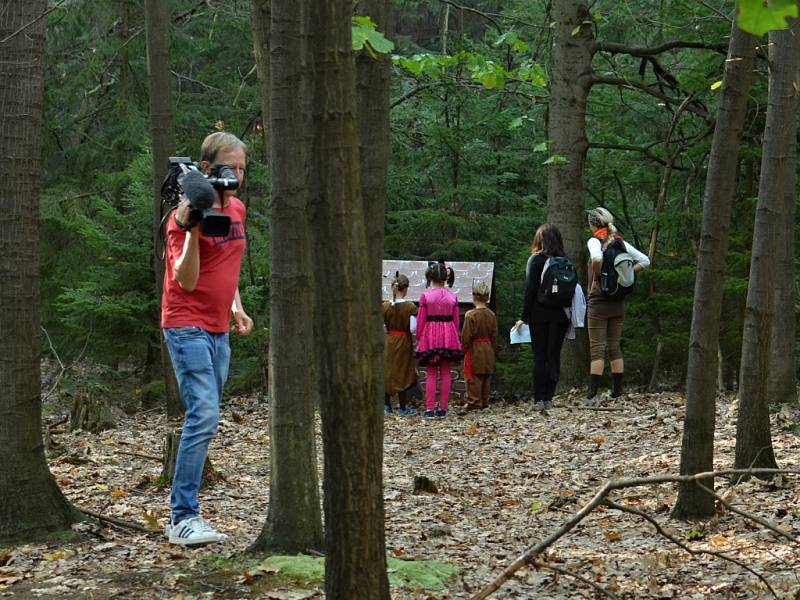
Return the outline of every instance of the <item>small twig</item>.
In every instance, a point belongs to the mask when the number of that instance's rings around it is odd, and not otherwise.
[[[99,520],[107,522],[122,528],[130,529],[152,535],[156,533],[136,523],[129,521],[101,514],[81,507],[77,507],[78,510],[83,513]]]
[[[239,88],[232,102],[232,106],[236,106],[237,103],[243,89],[247,80],[256,70],[257,65],[255,63],[247,74],[242,77]]]
[[[194,83],[203,87],[208,90],[212,91],[221,92],[221,89],[188,76],[179,73],[173,70],[169,71],[177,78],[180,80],[185,80],[189,82]]]
[[[548,569],[574,578],[590,586],[599,593],[614,599],[618,598],[615,594],[595,583],[583,576],[566,568],[547,563],[534,560],[530,560],[529,564],[538,568]]]
[[[657,532],[687,552],[692,555],[700,555],[704,554],[714,556],[733,563],[750,572],[760,579],[774,596],[778,597],[774,590],[763,576],[745,563],[722,552],[718,551],[702,549],[694,549],[677,538],[665,531],[658,521],[648,514],[632,507],[627,507],[607,499],[604,503],[608,507],[625,513],[632,514],[644,519],[653,525]]]
[[[438,0],[441,2],[463,11],[471,12],[480,16],[491,22],[498,31],[498,32],[502,33],[502,29],[497,19],[502,19],[514,23],[524,25],[528,27],[546,30],[546,26],[537,25],[517,18],[497,13],[486,12],[470,7],[458,4],[452,0]]]
[[[46,426],[51,433],[55,432],[53,430],[60,425],[65,423],[69,420],[69,415],[67,415],[63,417],[63,418],[56,422],[51,425]]]
[[[46,337],[50,348],[58,363],[61,369],[49,391],[43,395],[42,399],[43,401],[50,397],[57,387],[64,374],[76,364],[77,364],[88,347],[88,343],[91,335],[91,328],[88,334],[81,351],[73,362],[69,366],[65,366],[59,356],[46,329],[42,326],[40,326]]]
[[[162,462],[163,458],[161,457],[134,452],[119,450],[117,450],[117,453],[125,455],[128,455],[146,459]]]
[[[32,26],[45,17],[50,13],[61,7],[67,0],[61,0],[57,4],[53,6],[31,21],[10,34],[0,41],[0,45],[4,44],[14,37],[27,29]]]

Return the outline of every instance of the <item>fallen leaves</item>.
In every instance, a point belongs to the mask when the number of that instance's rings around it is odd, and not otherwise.
[[[556,397],[556,408],[547,415],[531,412],[526,404],[493,404],[489,410],[427,422],[420,418],[386,419],[384,473],[387,552],[390,558],[437,559],[459,567],[459,577],[444,580],[445,590],[423,593],[412,584],[391,590],[394,600],[464,600],[494,577],[527,546],[546,537],[589,500],[608,478],[678,472],[683,401],[678,394],[633,395],[620,404],[618,412],[598,414],[577,409],[580,398]],[[160,464],[134,455],[157,454],[169,425],[163,416],[151,413],[122,418],[118,429],[95,435],[84,433],[58,434],[58,441],[65,453],[51,460],[51,470],[71,502],[100,513],[136,520],[157,536],[80,522],[74,527],[86,540],[68,545],[33,545],[0,552],[0,588],[35,590],[66,597],[89,597],[81,588],[95,586],[94,597],[122,597],[133,600],[161,597],[187,600],[203,596],[289,600],[320,597],[317,584],[303,590],[272,583],[286,573],[265,570],[257,560],[225,568],[225,562],[241,555],[259,532],[267,511],[270,471],[268,407],[252,399],[235,398],[223,407],[224,428],[211,447],[211,461],[228,479],[200,492],[204,517],[232,538],[226,545],[195,548],[169,546],[161,533],[168,517],[169,485],[159,484]],[[694,558],[672,547],[643,521],[600,508],[549,550],[546,561],[559,564],[624,597],[724,597],[736,599],[760,597],[764,591],[748,585],[749,576],[738,567],[709,558]],[[792,569],[800,569],[800,550],[730,513],[695,527],[706,536],[686,543],[732,553],[767,576],[776,590],[791,598],[799,586]],[[755,512],[798,534],[800,491],[797,477],[786,477],[776,486],[753,480],[732,489],[725,480],[717,481],[718,491],[733,505]],[[570,577],[533,569],[520,572],[503,586],[506,597],[564,599],[589,596],[589,588]],[[675,538],[684,539],[688,526],[668,516],[675,499],[675,487],[666,485],[627,491],[613,499],[654,516]],[[719,405],[716,457],[720,468],[732,463],[736,415]],[[800,463],[800,446],[792,429],[773,435],[781,463]],[[417,475],[433,483],[438,493],[412,493]]]

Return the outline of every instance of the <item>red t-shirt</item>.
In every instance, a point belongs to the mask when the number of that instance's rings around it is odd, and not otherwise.
[[[200,269],[196,287],[191,293],[181,288],[174,276],[174,261],[182,255],[186,234],[174,221],[173,217],[168,218],[166,255],[166,264],[162,300],[161,324],[164,328],[196,326],[213,333],[228,332],[231,318],[231,310],[238,284],[241,263],[246,244],[245,233],[246,208],[238,198],[232,197],[228,206],[217,209],[231,217],[230,231],[227,237],[208,237],[201,234],[199,242]]]

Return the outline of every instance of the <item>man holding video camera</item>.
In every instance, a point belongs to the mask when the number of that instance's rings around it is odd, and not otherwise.
[[[245,206],[235,195],[236,190],[210,187],[201,177],[201,194],[213,195],[212,212],[230,217],[230,227],[225,235],[207,235],[189,200],[184,198],[168,220],[166,243],[166,268],[163,287],[161,323],[174,368],[185,411],[184,424],[177,456],[171,494],[171,519],[165,531],[170,543],[190,545],[224,541],[228,536],[216,531],[200,516],[198,494],[209,445],[218,430],[220,400],[228,372],[230,356],[228,332],[232,321],[238,334],[248,335],[254,324],[242,307],[238,289],[240,267],[245,248]],[[206,137],[201,147],[200,172],[208,176],[226,165],[241,185],[246,169],[246,146],[233,134],[217,132]],[[192,191],[184,184],[184,195],[192,199]]]

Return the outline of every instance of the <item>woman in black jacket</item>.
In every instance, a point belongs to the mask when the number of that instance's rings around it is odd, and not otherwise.
[[[565,256],[562,237],[556,226],[548,223],[540,226],[534,235],[531,254],[526,267],[526,286],[523,311],[515,327],[519,327],[523,323],[529,324],[532,339],[533,365],[534,409],[539,410],[552,408],[552,401],[560,373],[560,352],[570,322],[563,307],[546,305],[539,302],[538,294],[547,258]]]

